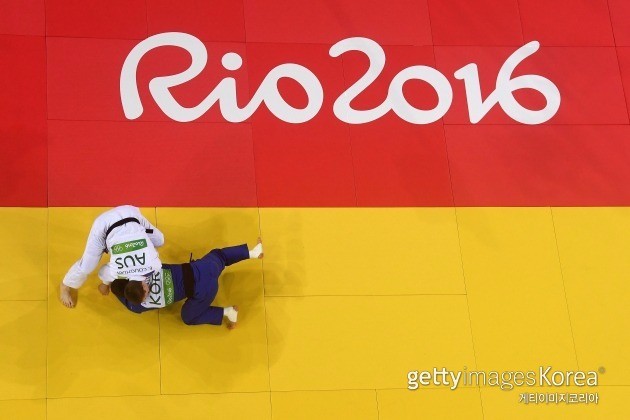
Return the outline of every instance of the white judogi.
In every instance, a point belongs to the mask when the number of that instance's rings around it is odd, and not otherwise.
[[[172,274],[170,269],[164,269],[155,271],[147,280],[149,288],[149,294],[141,304],[141,306],[151,309],[162,308],[173,303],[175,295],[174,282],[173,284]]]
[[[99,269],[99,276],[105,284],[109,284],[118,277],[123,277],[132,280],[142,280],[146,274],[161,270],[161,262],[155,248],[164,245],[164,235],[143,216],[137,207],[127,205],[114,208],[100,215],[93,223],[82,258],[72,266],[63,281],[64,285],[74,288],[80,288],[89,275],[96,268],[105,249],[109,251],[110,261]],[[106,239],[106,232],[113,224],[123,219],[132,217],[137,219],[140,223],[130,222],[114,228]],[[147,233],[146,229],[152,229],[153,233]]]

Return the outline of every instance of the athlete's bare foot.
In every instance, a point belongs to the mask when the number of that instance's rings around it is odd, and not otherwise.
[[[60,300],[63,305],[69,308],[73,308],[75,305],[75,300],[72,296],[71,292],[71,288],[61,283],[60,288]]]
[[[226,325],[229,330],[234,330],[232,329],[236,328],[237,322],[233,322],[228,319],[227,320]],[[236,312],[238,312],[238,306],[234,305],[233,307]]]
[[[260,244],[262,247],[262,241],[260,237],[258,237],[257,244]],[[258,257],[258,259],[262,259],[264,256],[264,252],[262,252]]]

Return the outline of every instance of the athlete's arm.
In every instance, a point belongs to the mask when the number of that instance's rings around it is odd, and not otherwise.
[[[98,286],[98,288],[99,292],[103,295],[108,295],[110,291],[110,286],[106,284],[103,283]]]
[[[102,265],[99,270],[98,275],[101,280],[104,284],[109,286],[117,277],[115,272],[111,267],[109,263]]]

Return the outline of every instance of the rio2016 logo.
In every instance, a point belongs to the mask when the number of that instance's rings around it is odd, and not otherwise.
[[[169,32],[155,35],[143,40],[131,50],[123,65],[120,78],[120,93],[123,110],[127,119],[137,119],[142,115],[143,109],[138,90],[136,74],[139,63],[143,56],[153,49],[163,46],[174,46],[186,50],[191,56],[192,62],[189,68],[178,74],[153,78],[149,83],[149,90],[156,103],[169,118],[179,122],[190,122],[199,118],[218,102],[223,117],[230,122],[241,122],[249,119],[262,103],[280,120],[295,124],[307,122],[317,115],[323,104],[324,90],[317,76],[306,67],[293,63],[282,64],[272,69],[266,76],[248,104],[241,108],[236,103],[236,79],[229,77],[223,78],[202,102],[193,107],[185,107],[179,104],[171,94],[169,89],[192,80],[205,68],[208,58],[207,50],[199,39],[189,34],[176,32]],[[355,37],[342,40],[333,45],[329,51],[330,56],[337,57],[349,51],[360,51],[369,58],[370,64],[366,73],[336,99],[332,110],[338,119],[349,124],[363,124],[379,119],[391,110],[402,119],[413,124],[429,124],[442,118],[450,108],[453,98],[452,88],[447,78],[439,71],[431,67],[420,65],[408,67],[398,73],[391,81],[385,101],[374,109],[358,110],[351,107],[351,102],[376,80],[384,68],[386,60],[385,52],[379,44],[367,38]],[[456,79],[463,80],[471,123],[478,123],[497,103],[510,118],[520,123],[533,125],[545,123],[557,113],[561,101],[559,89],[552,81],[540,75],[530,74],[512,77],[514,70],[522,61],[536,52],[540,46],[537,41],[532,41],[516,50],[503,64],[497,76],[495,90],[484,100],[481,94],[477,65],[472,62],[453,73]],[[409,80],[420,80],[429,84],[437,93],[438,103],[432,110],[417,109],[408,102],[403,93],[403,85]],[[287,103],[279,92],[277,84],[281,78],[289,78],[297,82],[307,94],[308,102],[304,108],[296,108]],[[545,97],[547,103],[543,109],[533,110],[523,107],[513,96],[513,92],[521,89],[529,89],[537,91]],[[238,70],[242,65],[242,59],[237,53],[229,52],[223,56],[221,61],[224,68],[230,71]]]

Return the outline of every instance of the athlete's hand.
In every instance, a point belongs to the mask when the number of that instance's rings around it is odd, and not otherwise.
[[[99,292],[103,295],[108,295],[110,291],[110,286],[102,283],[98,287]]]

